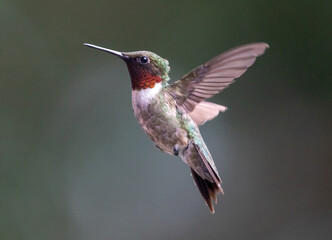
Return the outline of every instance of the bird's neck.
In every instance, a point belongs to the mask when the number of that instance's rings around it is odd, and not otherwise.
[[[147,69],[143,68],[128,68],[130,74],[132,86],[132,90],[140,91],[141,90],[147,89],[151,89],[155,88],[157,84],[162,82],[162,78],[159,76],[155,74],[151,73],[152,72]]]
[[[161,82],[157,82],[159,83],[155,83],[153,88],[133,89],[132,91],[132,95],[133,107],[137,107],[137,106],[145,108],[146,107],[159,95],[163,87]]]

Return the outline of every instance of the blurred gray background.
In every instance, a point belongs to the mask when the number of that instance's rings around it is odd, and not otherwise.
[[[231,1],[119,1],[104,0],[88,1],[59,0],[53,1],[0,0],[0,239],[42,239],[101,239],[274,239],[331,239],[332,213],[331,171],[332,146],[331,13],[331,1],[290,0],[286,1],[247,0]],[[84,41],[121,51],[152,50],[170,61],[172,80],[177,79],[195,67],[224,51],[241,44],[265,40],[272,47],[233,85],[211,100],[229,107],[227,112],[200,128],[213,156],[224,183],[225,196],[220,196],[215,215],[210,214],[189,174],[189,169],[180,159],[161,153],[144,134],[133,115],[131,107],[131,85],[125,64],[114,56],[83,47]]]

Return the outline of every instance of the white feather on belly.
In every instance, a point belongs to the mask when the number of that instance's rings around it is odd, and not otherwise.
[[[138,90],[133,90],[132,93],[132,106],[135,113],[138,109],[138,105],[141,108],[146,108],[154,97],[160,92],[162,88],[162,84],[161,83],[157,83],[154,88],[150,88]]]

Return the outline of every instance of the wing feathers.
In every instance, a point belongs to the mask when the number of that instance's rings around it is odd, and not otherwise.
[[[195,109],[191,112],[189,114],[190,116],[195,122],[198,126],[203,124],[207,121],[211,120],[218,116],[219,112],[225,112],[227,109],[227,107],[213,103],[204,101],[196,105]]]
[[[245,72],[255,61],[258,56],[262,55],[269,46],[265,43],[255,43],[253,44],[244,45],[230,50],[212,59],[205,64],[198,67],[187,74],[180,80],[175,82],[169,87],[170,93],[178,103],[180,109],[188,113],[194,110],[196,105],[201,102],[226,88]]]
[[[237,56],[242,56],[242,55],[246,56],[250,56],[254,55],[256,57],[261,55],[264,53],[265,49],[269,47],[269,45],[265,43],[254,43],[252,44],[248,44],[237,47],[227,51],[220,55],[216,57],[211,60],[211,63],[216,62],[218,62],[228,58],[228,59],[232,59],[232,57]]]

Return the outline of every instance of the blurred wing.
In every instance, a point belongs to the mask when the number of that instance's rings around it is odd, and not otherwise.
[[[211,120],[218,116],[219,112],[225,112],[227,109],[227,107],[213,103],[205,101],[203,101],[196,105],[196,106],[193,111],[189,113],[190,116],[198,126],[202,125],[207,121]]]
[[[168,87],[169,91],[178,104],[180,110],[184,113],[192,112],[197,104],[206,99],[211,97],[226,88],[245,72],[255,61],[258,56],[262,55],[269,45],[265,43],[252,43],[254,44],[249,44],[238,47],[221,54],[204,64],[199,66]]]

